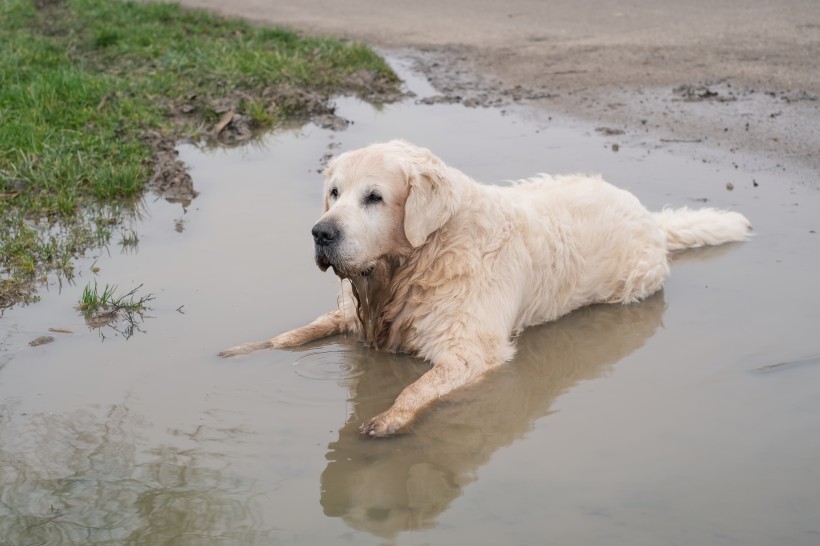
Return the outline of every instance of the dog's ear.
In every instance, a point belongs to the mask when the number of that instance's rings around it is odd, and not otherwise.
[[[328,211],[329,207],[329,182],[333,174],[333,172],[337,158],[338,157],[333,157],[324,169],[323,174],[325,178],[323,200],[323,213]]]
[[[458,203],[457,195],[454,187],[447,175],[447,168],[444,163],[426,149],[415,149],[413,155],[410,168],[408,173],[409,193],[405,206],[404,229],[406,237],[414,248],[423,245],[431,233],[441,228],[455,213]]]

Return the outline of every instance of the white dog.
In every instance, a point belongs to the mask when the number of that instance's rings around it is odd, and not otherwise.
[[[608,184],[597,176],[539,176],[504,187],[480,184],[427,151],[402,141],[391,141],[344,153],[330,163],[325,174],[324,213],[312,229],[317,266],[350,281],[342,290],[339,307],[309,324],[263,342],[246,344],[223,352],[219,356],[232,356],[263,348],[290,347],[342,332],[354,332],[366,343],[379,349],[411,353],[429,361],[433,368],[401,392],[392,407],[360,426],[363,435],[387,436],[405,429],[431,402],[512,358],[514,351],[513,337],[528,326],[555,320],[580,307],[595,303],[633,303],[659,290],[669,274],[668,252],[747,239],[751,225],[740,213],[711,209],[689,210],[685,208],[650,214],[632,194]]]

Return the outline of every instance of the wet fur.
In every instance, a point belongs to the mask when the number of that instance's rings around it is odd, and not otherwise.
[[[260,343],[251,343],[221,352],[220,356],[234,356],[262,348],[290,347],[342,332],[354,332],[366,343],[378,349],[414,354],[430,362],[433,368],[401,392],[392,407],[362,425],[362,434],[383,437],[404,430],[424,408],[454,389],[471,382],[514,356],[514,337],[528,326],[551,321],[591,303],[632,303],[657,292],[669,274],[669,251],[747,239],[751,225],[738,213],[714,209],[647,211],[636,197],[603,181],[598,175],[538,176],[507,187],[481,185],[427,151],[402,141],[392,141],[341,154],[326,170],[324,212],[316,226],[332,226],[339,236],[327,245],[316,244],[316,263],[351,281],[343,284],[339,308],[302,327]],[[377,192],[378,203],[367,197]]]

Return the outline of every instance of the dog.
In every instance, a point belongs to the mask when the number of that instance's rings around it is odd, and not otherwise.
[[[337,308],[302,327],[261,342],[244,344],[219,353],[223,358],[243,354],[259,349],[293,347],[324,337],[349,332],[376,349],[413,354],[429,362],[432,368],[403,390],[390,408],[362,424],[359,432],[368,437],[386,437],[406,430],[424,409],[453,390],[474,381],[514,357],[514,339],[525,327],[552,321],[586,305],[601,303],[634,303],[658,291],[670,273],[669,256],[672,251],[746,240],[752,231],[750,221],[740,213],[712,208],[648,211],[633,194],[605,182],[600,176],[575,175],[561,176],[541,175],[506,186],[483,185],[442,161],[430,151],[397,139],[346,152],[331,160],[325,171],[323,214],[312,229],[316,265],[345,279]]]

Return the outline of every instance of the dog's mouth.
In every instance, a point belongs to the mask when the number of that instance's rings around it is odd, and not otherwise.
[[[351,267],[332,262],[326,255],[321,255],[316,257],[316,263],[320,270],[324,272],[329,268],[333,269],[334,274],[341,278],[367,277],[372,274],[375,268],[375,264],[368,265],[364,267]]]
[[[324,247],[317,244],[315,257],[316,264],[323,272],[332,269],[336,276],[345,279],[353,279],[359,277],[366,277],[373,273],[376,268],[376,261],[367,261],[363,263],[352,261],[335,249]]]
[[[325,272],[328,268],[334,266],[326,256],[316,256],[316,263],[322,272]],[[333,267],[335,274],[336,270],[335,267]]]
[[[374,270],[376,266],[369,266],[363,269],[359,270],[352,270],[344,269],[340,268],[333,264],[328,265],[338,277],[343,278],[366,277],[370,276]],[[322,267],[320,264],[320,268],[325,272],[328,266]]]

